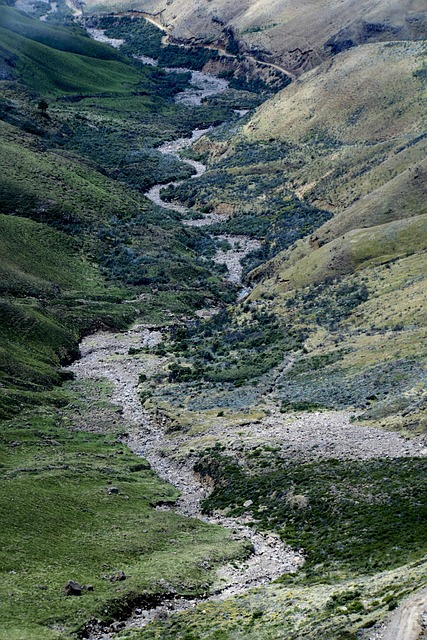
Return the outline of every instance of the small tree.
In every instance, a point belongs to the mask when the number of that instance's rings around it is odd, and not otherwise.
[[[42,116],[46,117],[47,113],[48,106],[49,106],[47,102],[43,99],[41,99],[38,104],[38,108],[41,112]]]

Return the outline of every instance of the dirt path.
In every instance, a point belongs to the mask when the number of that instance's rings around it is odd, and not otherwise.
[[[370,640],[420,640],[427,637],[427,587],[406,600],[394,611],[389,620],[381,631],[370,638]]]

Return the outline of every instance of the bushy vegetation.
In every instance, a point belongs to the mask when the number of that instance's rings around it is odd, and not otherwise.
[[[246,258],[244,263],[247,271],[270,259],[300,238],[312,232],[331,217],[331,213],[320,209],[303,200],[296,197],[288,182],[286,167],[291,150],[288,144],[279,142],[263,143],[259,145],[240,142],[233,153],[227,153],[225,158],[211,161],[209,172],[197,179],[185,182],[177,186],[171,186],[161,192],[165,200],[178,200],[197,211],[209,212],[220,206],[222,211],[227,206],[231,216],[227,221],[211,226],[212,232],[220,234],[244,234],[262,240],[263,244],[260,250]],[[225,125],[221,134],[225,135],[230,125]],[[209,162],[209,155],[203,154],[202,159]]]
[[[369,292],[365,282],[361,280],[342,281],[328,278],[321,283],[312,285],[304,289],[297,291],[286,300],[286,307],[290,310],[297,310],[308,324],[312,322],[319,326],[333,330],[352,313],[354,309],[367,300],[369,296]]]
[[[142,55],[156,59],[161,67],[184,67],[200,71],[208,61],[217,59],[218,55],[215,51],[202,47],[184,47],[170,44],[166,46],[162,45],[163,32],[149,21],[136,17],[126,16],[122,17],[104,16],[97,19],[97,27],[103,29],[108,37],[125,39],[125,43],[120,46],[120,52],[131,57]]]
[[[423,557],[426,552],[425,522],[426,496],[426,461],[422,459],[352,461],[326,460],[311,463],[293,462],[283,459],[269,447],[261,447],[252,452],[247,461],[249,468],[245,470],[218,447],[207,451],[196,464],[195,471],[215,480],[216,489],[204,503],[205,512],[227,508],[228,515],[237,516],[249,511],[259,527],[277,532],[289,545],[304,548],[306,563],[302,572],[282,580],[313,581],[326,581],[359,573],[364,575],[392,568]],[[243,506],[247,500],[253,501],[250,506]]]
[[[264,312],[259,312],[255,309],[249,312],[246,318],[237,320],[233,315],[226,311],[221,312],[208,321],[194,326],[180,327],[175,330],[172,337],[173,341],[170,348],[179,357],[184,357],[190,367],[171,367],[170,382],[176,382],[194,380],[206,380],[214,382],[231,382],[239,386],[259,377],[283,361],[285,354],[301,345],[303,337],[299,332],[281,322],[279,319]]]

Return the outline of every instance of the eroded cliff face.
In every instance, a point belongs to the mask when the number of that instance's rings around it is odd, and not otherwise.
[[[159,24],[166,28],[171,39],[187,43],[202,42],[219,46],[229,53],[250,55],[259,60],[279,65],[289,72],[297,75],[315,66],[332,55],[360,44],[389,41],[421,39],[426,28],[426,19],[422,0],[366,0],[362,2],[355,0],[334,1],[320,0],[244,0],[234,3],[223,0],[143,0],[107,0],[101,3],[97,0],[89,0],[85,4],[86,11],[127,10],[148,14]]]

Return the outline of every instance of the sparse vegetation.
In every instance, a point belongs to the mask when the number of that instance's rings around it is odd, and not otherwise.
[[[291,546],[303,547],[306,553],[306,563],[303,570],[294,576],[283,577],[283,581],[321,582],[359,575],[368,575],[423,558],[425,554],[425,484],[427,465],[425,460],[375,460],[367,462],[330,460],[309,464],[293,463],[268,450],[247,460],[247,471],[231,457],[217,449],[211,449],[201,456],[195,467],[198,473],[213,479],[216,489],[203,505],[206,511],[228,508],[228,514],[233,517],[249,510],[259,526],[277,531]],[[289,499],[290,494],[306,497],[299,501]],[[264,470],[263,460],[268,459],[268,471]],[[243,506],[248,499],[252,499],[251,507]]]

